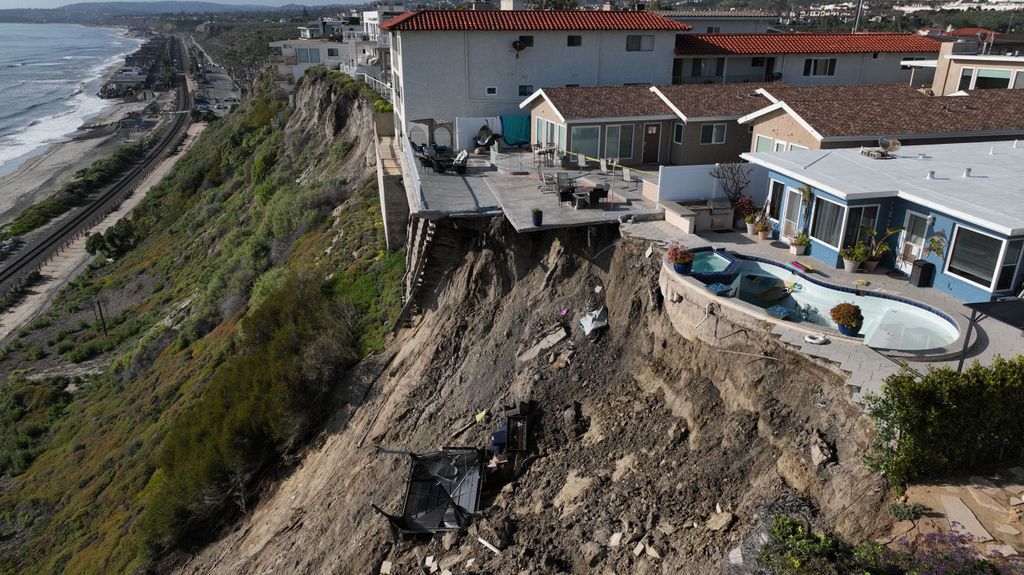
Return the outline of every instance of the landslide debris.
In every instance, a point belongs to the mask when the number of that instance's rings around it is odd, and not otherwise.
[[[614,227],[518,235],[498,218],[477,232],[449,227],[440,231],[460,240],[464,251],[415,326],[402,332],[388,351],[395,354],[355,378],[368,397],[357,409],[338,415],[313,451],[238,528],[182,566],[181,573],[377,573],[386,560],[392,573],[407,573],[432,572],[471,573],[717,573],[727,569],[750,572],[758,533],[769,515],[783,510],[800,514],[858,541],[883,528],[881,483],[858,460],[868,440],[866,422],[844,394],[841,377],[757,333],[722,329],[724,346],[768,358],[726,353],[709,345],[680,337],[666,317],[657,285],[658,257],[646,258],[647,243],[617,237]],[[371,503],[397,514],[403,497],[407,459],[376,453],[375,447],[427,453],[450,443],[451,434],[482,409],[494,411],[527,399],[537,406],[531,428],[531,452],[512,481],[485,496],[483,507],[468,532],[425,538],[393,538],[385,519],[370,510]],[[585,339],[576,323],[583,314],[606,305],[610,327],[595,344]],[[474,426],[458,437],[457,446],[485,446],[497,422]],[[520,361],[521,357],[552,333],[556,325],[570,329],[570,337]],[[478,537],[501,550],[499,555],[478,541]]]

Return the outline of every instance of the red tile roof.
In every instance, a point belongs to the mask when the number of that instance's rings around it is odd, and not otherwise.
[[[947,33],[949,36],[964,37],[975,37],[981,34],[985,34],[987,39],[995,36],[999,33],[989,29],[977,27],[964,27],[955,29]]]
[[[767,54],[806,53],[862,53],[885,52],[938,52],[941,43],[931,38],[915,34],[875,33],[841,34],[828,33],[824,34],[811,33],[767,34],[698,34],[676,36],[676,54],[680,56],[693,55]]]
[[[476,30],[482,31],[585,30],[651,30],[684,31],[692,29],[689,25],[674,21],[654,13],[641,11],[585,11],[567,10],[547,11],[525,10],[501,11],[425,10],[404,13],[380,25],[381,30],[410,31]]]

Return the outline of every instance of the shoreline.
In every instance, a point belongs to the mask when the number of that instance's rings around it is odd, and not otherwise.
[[[105,106],[97,112],[81,118],[81,123],[78,128],[62,137],[60,141],[44,143],[0,168],[0,225],[8,224],[22,211],[56,192],[63,184],[72,179],[75,172],[110,154],[122,145],[116,123],[132,112],[141,111],[150,104],[161,99],[162,92],[156,99],[140,102],[128,102],[121,99],[104,100]],[[110,63],[91,83],[98,80],[101,87],[123,64],[126,57],[139,50],[141,44],[110,58]],[[145,41],[128,34],[128,30],[120,27],[102,27],[117,30],[125,39]]]

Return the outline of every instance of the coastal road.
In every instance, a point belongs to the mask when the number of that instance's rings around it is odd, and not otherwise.
[[[73,211],[57,221],[45,235],[35,239],[12,254],[8,264],[0,270],[0,296],[22,287],[32,272],[36,271],[51,257],[81,234],[99,222],[137,188],[151,171],[162,161],[181,139],[191,122],[192,94],[188,91],[185,77],[188,61],[181,39],[176,37],[171,47],[173,59],[179,64],[177,72],[176,109],[160,140],[154,144],[144,159],[122,176],[120,180],[103,191],[84,206]]]

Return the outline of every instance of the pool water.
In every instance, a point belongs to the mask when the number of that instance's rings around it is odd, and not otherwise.
[[[724,271],[732,261],[713,251],[698,251],[694,253],[694,258],[692,266],[692,273],[699,274],[715,273]]]
[[[865,320],[860,331],[866,345],[876,348],[903,351],[915,351],[942,348],[956,341],[959,335],[958,327],[945,318],[923,307],[870,294],[856,295],[811,282],[780,266],[758,261],[744,260],[741,264],[739,273],[733,283],[737,296],[742,300],[766,309],[773,306],[781,305],[791,312],[788,321],[812,323],[833,329],[838,329],[830,316],[831,308],[842,301],[859,305]]]

